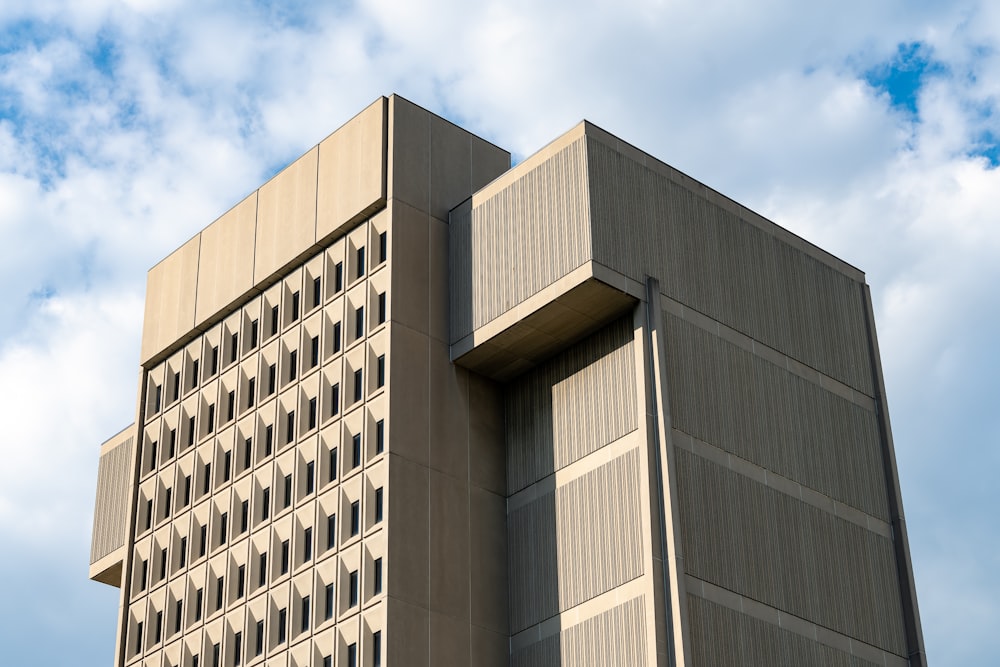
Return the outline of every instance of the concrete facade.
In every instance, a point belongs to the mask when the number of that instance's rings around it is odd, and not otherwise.
[[[512,169],[508,153],[397,96],[378,100],[153,268],[149,273],[135,424],[102,445],[90,577],[121,588],[116,664],[164,667],[446,665],[924,665],[925,660],[869,293],[863,273],[589,123],[582,123]]]

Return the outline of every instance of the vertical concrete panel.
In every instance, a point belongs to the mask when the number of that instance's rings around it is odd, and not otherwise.
[[[148,273],[141,350],[141,357],[144,364],[193,329],[195,324],[196,300],[201,235],[198,234],[152,268]]]
[[[198,267],[196,322],[202,324],[251,290],[254,285],[254,259],[257,207],[257,192],[254,192],[201,232],[201,249]]]
[[[316,221],[318,146],[306,153],[261,187],[258,192],[258,210],[255,248],[254,283],[263,281],[316,244]]]
[[[320,143],[318,149],[318,186],[316,206],[316,239],[324,239],[343,230],[346,225],[372,212],[384,204],[386,197],[387,99],[380,98]]]

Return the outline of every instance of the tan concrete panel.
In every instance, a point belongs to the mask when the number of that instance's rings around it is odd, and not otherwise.
[[[318,146],[298,159],[259,189],[254,272],[254,283],[260,283],[316,243],[316,202]]]
[[[199,259],[196,312],[195,321],[200,325],[250,290],[254,283],[254,250],[256,226],[258,193],[255,191],[201,232],[201,250]]]
[[[386,196],[386,119],[387,99],[380,98],[319,144],[319,152],[316,239],[322,239],[339,231],[349,222],[374,210],[384,203]]]
[[[419,210],[429,211],[428,173],[430,166],[429,143],[429,115],[427,111],[394,94],[389,100],[389,150],[388,163],[389,175],[387,197],[404,201]]]
[[[148,273],[141,355],[141,359],[144,364],[179,338],[193,329],[195,324],[196,289],[198,276],[198,262],[200,247],[200,233],[187,242],[151,269]]]

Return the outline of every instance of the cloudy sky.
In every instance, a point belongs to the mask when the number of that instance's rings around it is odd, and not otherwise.
[[[133,420],[145,275],[150,266],[378,96],[396,92],[525,157],[585,117],[864,269],[872,286],[924,631],[930,661],[942,665],[995,665],[1000,612],[1000,335],[1000,3],[974,0],[693,0],[539,1],[388,0],[287,3],[166,0],[4,0],[0,5],[0,607],[0,663],[109,667],[113,653],[117,591],[86,580],[98,444]]]

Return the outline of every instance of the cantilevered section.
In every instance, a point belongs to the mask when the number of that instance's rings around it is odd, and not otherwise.
[[[131,466],[134,447],[134,425],[131,425],[101,445],[92,539],[89,574],[90,579],[116,587],[120,587],[127,532],[128,502],[131,496],[132,482],[132,471]]]

